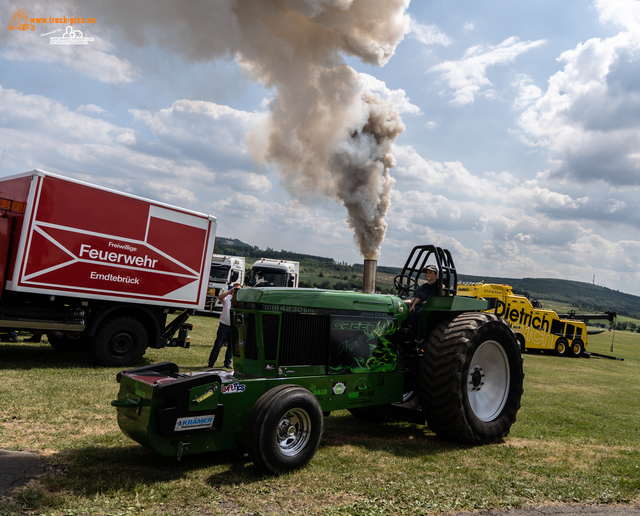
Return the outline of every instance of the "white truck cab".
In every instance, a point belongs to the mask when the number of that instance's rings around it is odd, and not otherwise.
[[[236,256],[218,255],[214,254],[212,259],[207,296],[207,301],[205,310],[209,312],[222,312],[222,304],[217,297],[220,293],[225,291],[234,283],[244,284],[245,276],[245,258]]]
[[[299,280],[299,262],[266,258],[262,258],[253,264],[247,286],[252,287],[286,287],[297,288]]]

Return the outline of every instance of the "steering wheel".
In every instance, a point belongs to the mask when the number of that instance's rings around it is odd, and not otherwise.
[[[400,274],[394,277],[394,287],[398,293],[398,297],[404,297],[408,296],[411,290],[415,291],[418,287],[416,279],[410,276],[402,274]]]

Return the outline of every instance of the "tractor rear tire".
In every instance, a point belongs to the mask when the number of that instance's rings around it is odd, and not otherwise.
[[[323,411],[317,399],[308,389],[295,385],[282,385],[268,391],[256,402],[250,414],[245,427],[245,447],[254,464],[264,472],[277,475],[306,466],[314,456],[319,446],[324,428]]]
[[[517,340],[506,322],[492,314],[468,311],[440,324],[432,331],[419,364],[420,373],[418,387],[419,397],[429,428],[445,440],[477,445],[499,442],[507,435],[516,419],[523,391],[523,374],[522,358]]]

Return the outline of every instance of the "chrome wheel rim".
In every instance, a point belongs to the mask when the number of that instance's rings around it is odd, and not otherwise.
[[[284,456],[294,456],[299,453],[306,446],[310,439],[311,429],[311,419],[308,413],[304,409],[296,408],[287,412],[280,420],[276,434],[276,443],[279,450]]]

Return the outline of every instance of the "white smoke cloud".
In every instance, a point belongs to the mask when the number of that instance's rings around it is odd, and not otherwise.
[[[182,3],[165,0],[107,3],[95,1],[81,3],[84,10],[89,10],[122,41],[138,46],[145,46],[152,42],[193,62],[235,58],[244,73],[273,92],[268,120],[257,125],[249,139],[253,154],[259,162],[275,164],[281,173],[281,183],[294,198],[309,199],[321,195],[342,202],[347,209],[349,225],[353,228],[360,252],[367,258],[377,257],[386,227],[384,218],[388,208],[393,182],[388,171],[395,164],[392,153],[393,141],[405,129],[393,101],[404,98],[385,99],[365,87],[356,71],[344,63],[343,56],[355,57],[368,64],[384,66],[407,31],[409,19],[405,12],[410,0],[222,0],[214,2],[197,1]],[[406,100],[400,109],[416,109]],[[150,124],[154,123],[149,114],[139,113]]]
[[[364,88],[374,93],[379,95],[382,99],[390,101],[400,114],[422,114],[419,107],[411,103],[404,90],[400,89],[394,90],[389,89],[384,82],[366,73],[359,73],[358,77]]]

